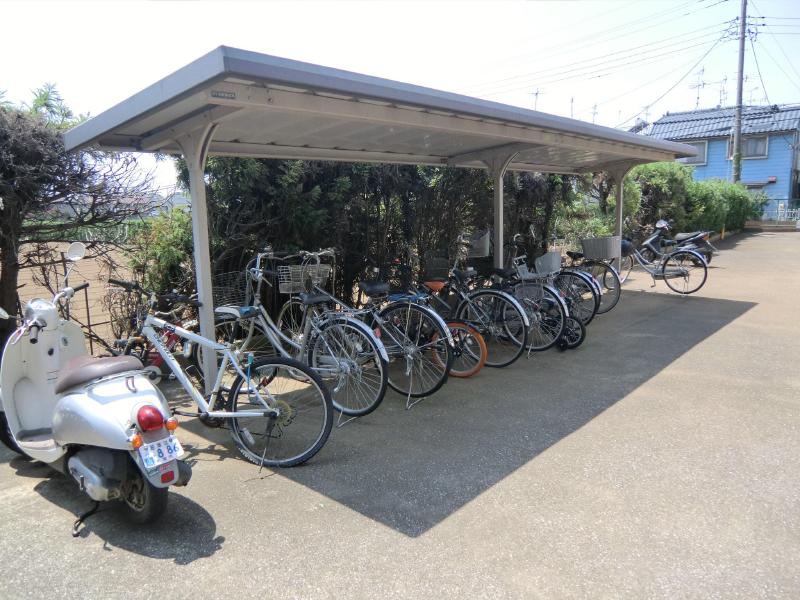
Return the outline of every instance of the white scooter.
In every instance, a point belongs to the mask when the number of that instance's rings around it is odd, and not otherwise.
[[[170,414],[166,400],[143,371],[143,364],[133,356],[97,358],[88,355],[82,330],[76,323],[59,318],[58,301],[66,301],[90,284],[68,287],[64,287],[52,300],[34,299],[27,304],[23,322],[6,343],[0,369],[0,439],[10,448],[72,476],[86,494],[96,501],[120,500],[124,511],[133,522],[144,523],[156,520],[166,509],[169,485],[186,485],[191,477],[191,467],[179,458],[184,452],[174,433],[178,423]],[[70,246],[66,257],[74,263],[84,257],[85,247],[76,242]],[[98,508],[93,509],[78,519],[72,531],[75,536],[82,520]],[[11,318],[0,307],[0,318]]]

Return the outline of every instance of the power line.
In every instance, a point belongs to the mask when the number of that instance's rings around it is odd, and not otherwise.
[[[553,79],[536,80],[536,83],[542,85],[555,83],[568,80],[577,79],[588,81],[609,76],[625,70],[629,67],[635,65],[642,66],[656,62],[661,62],[662,57],[678,55],[698,47],[707,46],[709,42],[705,41],[700,43],[685,47],[680,50],[675,50],[623,63],[608,66],[604,71],[598,72],[598,69],[594,68],[577,73],[573,75],[567,75]],[[528,88],[532,84],[528,84],[503,89],[482,94],[486,96],[490,96]],[[722,38],[717,37],[714,41],[720,41]]]
[[[560,41],[559,46],[569,45],[573,51],[607,43],[609,36],[613,38],[618,34],[610,35],[621,29],[625,29],[625,35],[629,36],[664,24],[693,14],[699,11],[691,11],[670,19],[660,20],[653,24],[642,28],[630,30],[630,26],[646,21],[656,19],[661,16],[672,13],[696,3],[692,0],[678,6],[624,23],[602,31],[591,40],[572,46],[570,41]],[[549,58],[560,54],[560,49],[552,52],[535,54],[537,59]],[[467,91],[473,90],[495,82],[487,82],[463,88]],[[506,60],[521,59],[529,57],[530,53],[511,56]],[[698,9],[703,10],[711,6]],[[571,40],[575,42],[580,42],[580,40]],[[513,77],[505,79],[513,79]]]
[[[599,60],[614,56],[619,54],[628,53],[651,46],[657,46],[702,31],[708,32],[687,40],[676,41],[665,45],[664,48],[688,42],[719,33],[719,27],[730,22],[722,22],[659,40],[609,53],[601,56],[596,56],[552,67],[520,74],[469,87],[473,90],[485,88],[492,88],[505,86],[505,82],[509,82],[513,80],[534,78],[552,71],[559,73],[564,72],[567,68],[587,63],[593,63]],[[656,48],[648,51],[654,51],[660,48]],[[716,31],[707,31],[712,29]]]
[[[769,28],[766,28],[767,33],[772,36],[775,43],[779,50],[783,55],[790,67],[797,77],[800,80],[800,74],[795,68],[793,62],[785,52],[779,40],[774,36]],[[751,0],[751,4],[756,12],[761,16],[761,12],[753,0]],[[778,64],[772,56],[765,50],[770,58],[779,67],[782,72],[786,73]],[[787,78],[797,87],[792,78],[787,75]],[[800,16],[796,19],[800,20]]]
[[[713,51],[722,40],[720,37],[709,49],[679,80],[656,99],[648,104],[647,107],[651,107],[662,99],[673,90],[700,65],[703,60]],[[640,115],[644,111],[640,111],[617,125],[616,127],[620,127]]]

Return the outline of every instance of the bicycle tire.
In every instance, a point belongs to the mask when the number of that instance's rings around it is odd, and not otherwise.
[[[707,279],[708,268],[703,257],[693,251],[679,250],[668,255],[663,263],[660,274],[666,284],[672,291],[684,295],[692,294],[702,288]],[[699,269],[702,273],[697,284],[697,278],[694,279],[695,283],[688,283],[693,273]],[[684,282],[683,287],[674,283],[681,280]]]
[[[600,284],[602,289],[597,314],[603,314],[607,313],[617,305],[621,296],[621,280],[615,268],[611,265],[602,261],[590,260],[583,263],[589,269],[588,271]]]
[[[634,266],[635,261],[633,255],[629,255],[620,258],[620,268],[618,274],[620,279],[620,283],[624,284],[628,278]]]
[[[485,341],[477,329],[464,322],[451,320],[446,322],[454,341],[453,358],[449,372],[450,376],[462,378],[470,377],[478,373],[485,364],[488,353]],[[438,359],[438,354],[434,354],[434,358]]]
[[[303,330],[303,316],[306,308],[298,298],[290,298],[281,308],[278,314],[275,322],[279,330],[290,339],[297,341]]]
[[[585,341],[587,330],[585,326],[579,319],[570,316],[566,319],[564,331],[556,346],[562,350],[574,349],[580,346]]]
[[[351,416],[363,416],[375,410],[383,400],[388,382],[388,365],[381,355],[381,350],[375,340],[349,319],[335,317],[321,323],[318,330],[313,333],[307,348],[307,363],[329,387],[332,402],[335,409],[344,414]],[[337,370],[326,375],[335,362]]]
[[[561,300],[556,296],[557,292],[539,283],[521,282],[514,286],[514,295],[524,306],[530,320],[530,326],[527,347],[529,351],[538,352],[547,350],[556,344],[563,333],[567,316],[564,310]]]
[[[390,359],[388,385],[399,394],[416,398],[430,396],[440,389],[447,380],[453,357],[452,349],[448,341],[449,335],[438,319],[431,316],[426,309],[412,302],[401,301],[391,304],[380,311],[379,316],[382,322],[381,328],[381,337]]]
[[[307,366],[293,359],[283,358],[263,358],[244,368],[248,381],[244,394],[242,389],[245,379],[239,374],[230,389],[228,404],[234,413],[240,410],[260,410],[264,407],[253,397],[252,390],[256,389],[269,399],[270,406],[280,411],[279,416],[231,417],[231,434],[237,449],[244,458],[255,464],[273,467],[290,467],[304,463],[320,451],[329,437],[333,422],[333,408],[329,392],[318,375]],[[293,427],[302,415],[303,428],[310,432],[297,442],[290,445],[289,430],[295,436],[301,435],[301,427]],[[256,436],[263,441],[263,451],[256,443]]]
[[[554,278],[554,285],[562,294],[564,298],[568,299],[569,315],[577,318],[587,325],[592,321],[597,312],[599,301],[597,293],[592,284],[582,277],[582,273],[569,271],[562,271]]]
[[[524,326],[527,319],[523,309],[503,291],[483,288],[470,292],[467,299],[462,301],[457,308],[455,315],[457,319],[469,322],[483,337],[487,347],[487,359],[484,365],[494,368],[502,368],[514,363],[522,354],[527,345],[529,337],[528,328]]]

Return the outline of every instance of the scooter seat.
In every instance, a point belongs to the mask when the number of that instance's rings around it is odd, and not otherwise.
[[[699,235],[703,232],[697,231],[694,232],[680,233],[674,236],[674,239],[679,242]]]
[[[98,358],[91,356],[82,356],[71,359],[62,368],[54,391],[59,394],[74,387],[96,379],[128,371],[144,369],[141,362],[137,357],[124,355],[126,356]]]

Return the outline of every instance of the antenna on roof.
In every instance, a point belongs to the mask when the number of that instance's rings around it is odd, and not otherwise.
[[[695,110],[699,109],[700,99],[700,90],[705,87],[706,83],[703,79],[705,69],[702,67],[697,73],[697,83],[690,85],[690,89],[697,89]]]

